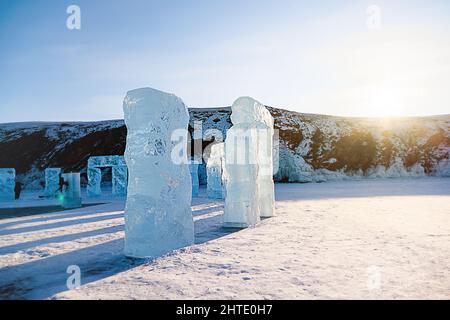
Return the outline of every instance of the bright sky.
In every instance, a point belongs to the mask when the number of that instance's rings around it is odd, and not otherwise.
[[[146,0],[27,0],[0,0],[0,122],[31,121],[71,121],[122,118],[122,100],[128,90],[148,86],[174,93],[183,99],[188,106],[197,107],[226,106],[242,95],[250,95],[265,104],[302,112],[357,116],[387,116],[441,114],[450,113],[450,0],[345,1],[253,0],[156,1]],[[81,30],[69,30],[66,26],[67,6],[77,4],[81,10]],[[378,20],[376,11],[367,8],[375,4],[381,11]]]

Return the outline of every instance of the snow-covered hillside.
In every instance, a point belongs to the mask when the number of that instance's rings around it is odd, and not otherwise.
[[[268,107],[275,120],[275,127],[279,133],[279,166],[275,176],[276,181],[295,182],[320,182],[337,179],[418,176],[432,175],[437,176],[450,176],[449,156],[450,152],[450,115],[396,119],[388,121],[380,119],[347,118],[310,114],[304,114]],[[66,171],[80,171],[85,182],[87,159],[94,155],[106,155],[123,154],[125,146],[126,130],[123,120],[77,123],[20,123],[0,124],[0,167],[14,167],[19,177],[28,189],[38,189],[44,185],[43,172],[47,167],[61,167]],[[190,110],[191,120],[191,131],[201,123],[204,148],[213,141],[219,131],[224,137],[227,129],[231,126],[230,118],[231,108],[212,108],[206,109],[194,108]]]

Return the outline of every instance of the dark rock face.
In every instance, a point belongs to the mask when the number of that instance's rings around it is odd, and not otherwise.
[[[393,177],[433,175],[438,176],[450,176],[449,156],[450,152],[450,115],[430,117],[395,119],[389,123],[381,119],[346,118],[321,115],[304,114],[268,107],[274,118],[279,140],[278,166],[275,171],[275,180],[287,182],[316,182],[352,177]],[[82,173],[82,182],[86,183],[86,169],[87,161],[90,156],[110,155],[122,155],[125,149],[126,139],[126,128],[122,119],[109,121],[84,123],[24,123],[0,124],[0,167],[8,167],[15,168],[19,179],[24,183],[26,188],[41,188],[44,183],[43,174],[46,167],[60,167],[65,171],[76,171]],[[191,118],[189,130],[192,134],[195,129],[202,128],[200,145],[203,151],[212,141],[225,139],[226,132],[232,125],[230,120],[231,108],[212,108],[210,109],[189,109]],[[191,143],[192,151],[195,143],[193,139]]]

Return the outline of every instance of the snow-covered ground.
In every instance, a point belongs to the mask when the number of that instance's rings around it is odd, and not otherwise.
[[[57,299],[314,299],[341,298],[450,298],[450,179],[427,178],[421,179],[347,181],[318,184],[276,184],[276,217],[262,221],[257,227],[243,230],[223,230],[220,225],[224,202],[207,200],[204,189],[193,202],[196,244],[152,261],[127,259],[123,255],[123,217],[124,199],[105,197],[88,201],[92,204],[104,203],[74,210],[14,218],[0,219],[0,298]],[[25,200],[14,203],[1,203],[0,207],[52,206],[58,203],[47,200],[36,200],[37,193],[25,193]],[[66,281],[69,276],[66,272],[68,265],[78,265],[81,270],[81,289],[67,290]]]

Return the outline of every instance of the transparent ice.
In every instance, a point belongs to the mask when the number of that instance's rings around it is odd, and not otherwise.
[[[216,199],[223,199],[225,190],[224,183],[224,177],[223,177],[225,162],[225,143],[217,143],[211,146],[211,151],[208,159],[207,166],[207,194],[209,198]]]
[[[53,197],[57,196],[59,189],[59,181],[61,172],[61,168],[48,168],[46,169],[45,170],[45,188],[44,195],[47,197]]]
[[[254,225],[259,222],[261,216],[273,216],[274,196],[272,170],[272,152],[273,118],[264,106],[250,97],[242,97],[233,102],[231,118],[233,125],[228,131],[225,146],[226,177],[227,181],[224,220],[224,227],[246,227]]]
[[[191,179],[186,152],[183,163],[176,163],[171,156],[174,143],[171,138],[172,134],[177,130],[183,129],[184,142],[182,148],[187,149],[187,132],[189,117],[186,107],[182,100],[174,95],[149,88],[143,88],[128,92],[123,105],[127,130],[127,140],[125,157],[129,172],[129,177],[126,208],[125,213],[125,255],[140,258],[160,256],[172,250],[193,244],[194,230],[191,208]]]
[[[63,186],[63,201],[62,206],[67,209],[78,208],[82,206],[81,192],[80,181],[80,173],[66,173],[61,175],[66,185]]]
[[[87,192],[88,196],[92,197],[101,195],[101,183],[102,179],[101,168],[112,167],[112,194],[114,195],[121,196],[126,195],[127,183],[128,175],[127,168],[124,156],[113,155],[111,156],[93,156],[88,159],[88,167],[87,171],[88,181]]]
[[[15,186],[15,169],[11,168],[0,168],[0,199],[5,200],[14,200],[15,198],[15,194],[14,190]]]
[[[197,197],[198,196],[199,188],[199,179],[198,170],[199,164],[194,162],[191,162],[190,165],[190,169],[192,184],[192,195],[193,197]]]

